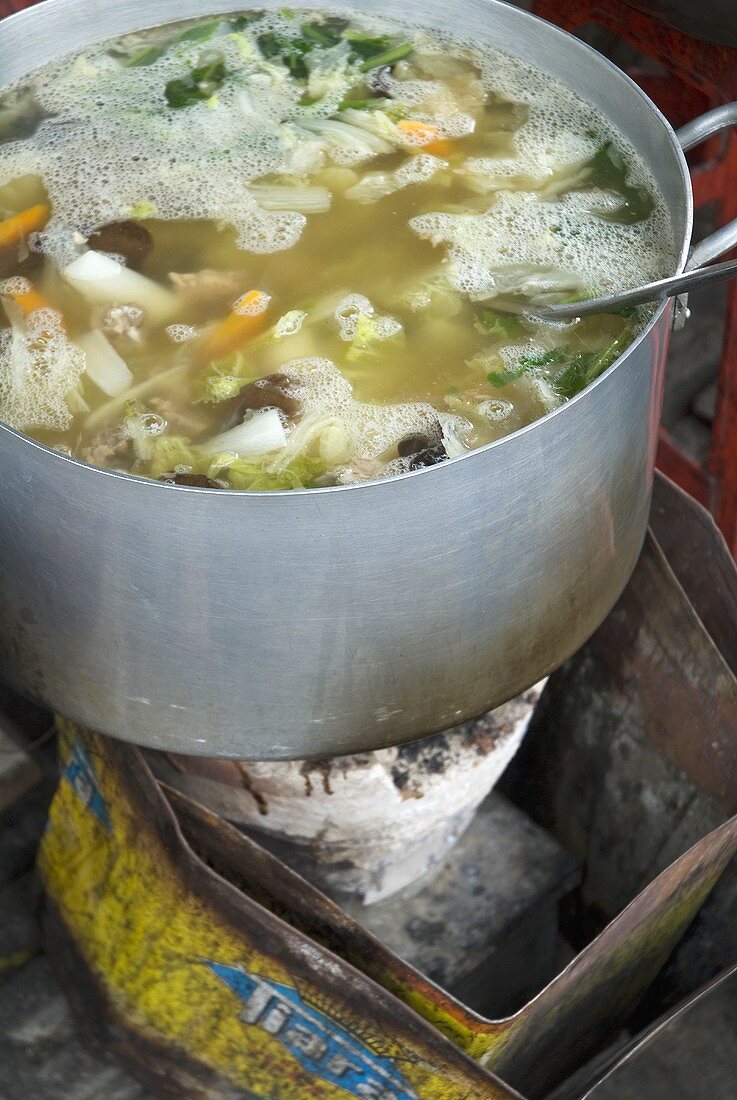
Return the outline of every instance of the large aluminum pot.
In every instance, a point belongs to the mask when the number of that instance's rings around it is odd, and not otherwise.
[[[586,392],[530,427],[443,465],[378,483],[276,495],[174,487],[95,469],[50,451],[9,428],[0,427],[0,665],[10,683],[80,723],[144,745],[182,753],[257,758],[331,756],[405,742],[486,711],[543,678],[582,644],[611,609],[634,567],[645,533],[672,306],[664,304],[632,347]],[[681,268],[687,260],[692,220],[691,190],[682,148],[663,116],[622,72],[578,40],[528,14],[493,0],[408,0],[402,14],[426,26],[439,25],[514,52],[557,76],[609,115],[649,162],[671,209]],[[0,23],[0,82],[103,37],[172,19],[232,9],[227,0],[50,0]],[[395,11],[393,0],[361,0],[361,10]],[[279,7],[284,0],[261,0],[258,6]]]

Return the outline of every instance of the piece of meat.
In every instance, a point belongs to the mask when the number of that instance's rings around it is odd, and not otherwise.
[[[100,317],[100,326],[106,335],[117,337],[139,344],[142,338],[141,329],[145,319],[145,311],[137,305],[129,304],[114,306],[106,310]]]
[[[246,279],[244,272],[234,271],[220,271],[212,269],[203,269],[197,272],[185,273],[169,272],[169,279],[175,290],[179,292],[185,302],[190,301],[197,305],[210,305],[228,299],[234,300],[243,292]]]
[[[91,435],[77,455],[81,460],[90,464],[104,468],[116,467],[120,465],[126,465],[131,456],[132,448],[132,441],[125,433],[123,424],[103,429]]]
[[[147,403],[149,408],[164,418],[169,434],[185,436],[190,439],[196,439],[211,427],[210,417],[202,410],[195,406],[182,407],[176,404],[173,399],[165,396],[152,396]]]

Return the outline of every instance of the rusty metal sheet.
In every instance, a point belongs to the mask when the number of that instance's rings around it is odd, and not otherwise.
[[[737,698],[734,676],[652,535],[626,594],[597,636],[559,677],[550,697],[562,707],[554,721],[587,726],[589,741],[572,761],[548,708],[549,737],[528,753],[529,774],[538,785],[550,781],[551,815],[591,828],[602,789],[596,785],[621,725],[674,771],[683,768],[720,810],[714,825],[686,842],[687,829],[664,864],[662,847],[637,867],[660,868],[646,877],[639,893],[537,997],[508,1019],[488,1020],[470,1011],[387,950],[313,887],[240,832],[182,795],[165,788],[173,815],[137,750],[66,725],[66,764],[41,853],[41,868],[65,951],[72,986],[85,974],[96,1022],[123,1059],[148,1073],[155,1061],[179,1088],[201,1088],[186,1095],[227,1096],[227,1082],[249,1083],[253,1096],[333,1096],[332,1083],[303,1077],[305,1067],[274,1033],[240,1019],[233,989],[208,978],[207,997],[192,976],[214,961],[291,989],[329,1025],[331,1021],[402,1076],[406,1095],[465,1097],[543,1096],[599,1047],[630,1014],[716,884],[737,849],[737,818],[724,819],[732,808]],[[618,818],[619,844],[627,859],[627,831]]]
[[[345,960],[281,920],[207,865],[186,843],[175,818],[138,750],[62,722],[62,774],[39,853],[39,868],[47,892],[50,953],[81,1016],[115,1054],[159,1096],[223,1100],[249,1095],[270,1100],[340,1100],[347,1095],[374,1100],[512,1100],[517,1095],[390,993]]]
[[[662,874],[542,992],[514,1016],[491,1022],[472,1012],[390,952],[352,920],[340,908],[253,841],[203,807],[170,788],[165,788],[189,844],[226,877],[237,881],[240,889],[374,978],[488,1068],[530,1096],[542,1095],[576,1066],[617,1027],[652,980],[737,849],[737,819],[730,820],[704,838]]]
[[[643,1097],[653,1100],[668,1100],[672,1097],[707,1097],[711,1100],[734,1100],[737,1078],[737,965],[728,969],[641,1035],[615,1063],[601,1080],[584,1095],[583,1100],[632,1100]]]

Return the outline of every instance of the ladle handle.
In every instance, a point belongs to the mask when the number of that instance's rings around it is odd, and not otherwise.
[[[585,301],[538,308],[531,312],[550,319],[568,319],[608,310],[663,300],[668,297],[680,296],[697,287],[720,282],[737,276],[737,261],[731,260],[715,264],[711,262],[737,246],[737,218],[693,245],[683,273],[629,291]],[[697,146],[710,137],[737,123],[737,101],[718,106],[681,127],[675,134],[684,152]],[[687,315],[685,300],[677,303],[675,327],[680,327]]]
[[[662,279],[634,289],[610,295],[587,299],[577,302],[546,306],[534,306],[529,309],[530,315],[553,320],[566,320],[643,304],[657,302],[686,293],[699,287],[721,282],[737,277],[737,258],[710,265],[686,270],[680,274]]]
[[[717,107],[686,124],[676,132],[676,136],[683,150],[687,151],[697,146],[710,137],[733,125],[737,125],[737,102],[731,102]],[[686,266],[690,270],[709,263],[737,245],[737,218],[730,222],[694,245]]]

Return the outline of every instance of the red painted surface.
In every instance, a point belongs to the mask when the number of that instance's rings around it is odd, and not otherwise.
[[[676,128],[719,103],[737,99],[737,50],[696,39],[618,0],[535,0],[534,13],[572,32],[592,23],[603,26],[659,64],[665,72],[653,73],[636,68],[629,71]],[[659,468],[713,512],[733,554],[737,555],[737,284],[730,285],[722,350],[718,371],[718,395],[708,460],[703,467],[683,451],[663,428],[660,433],[657,461]],[[711,139],[688,156],[691,163],[695,206],[716,203],[718,227],[737,217],[737,134],[733,133]]]

